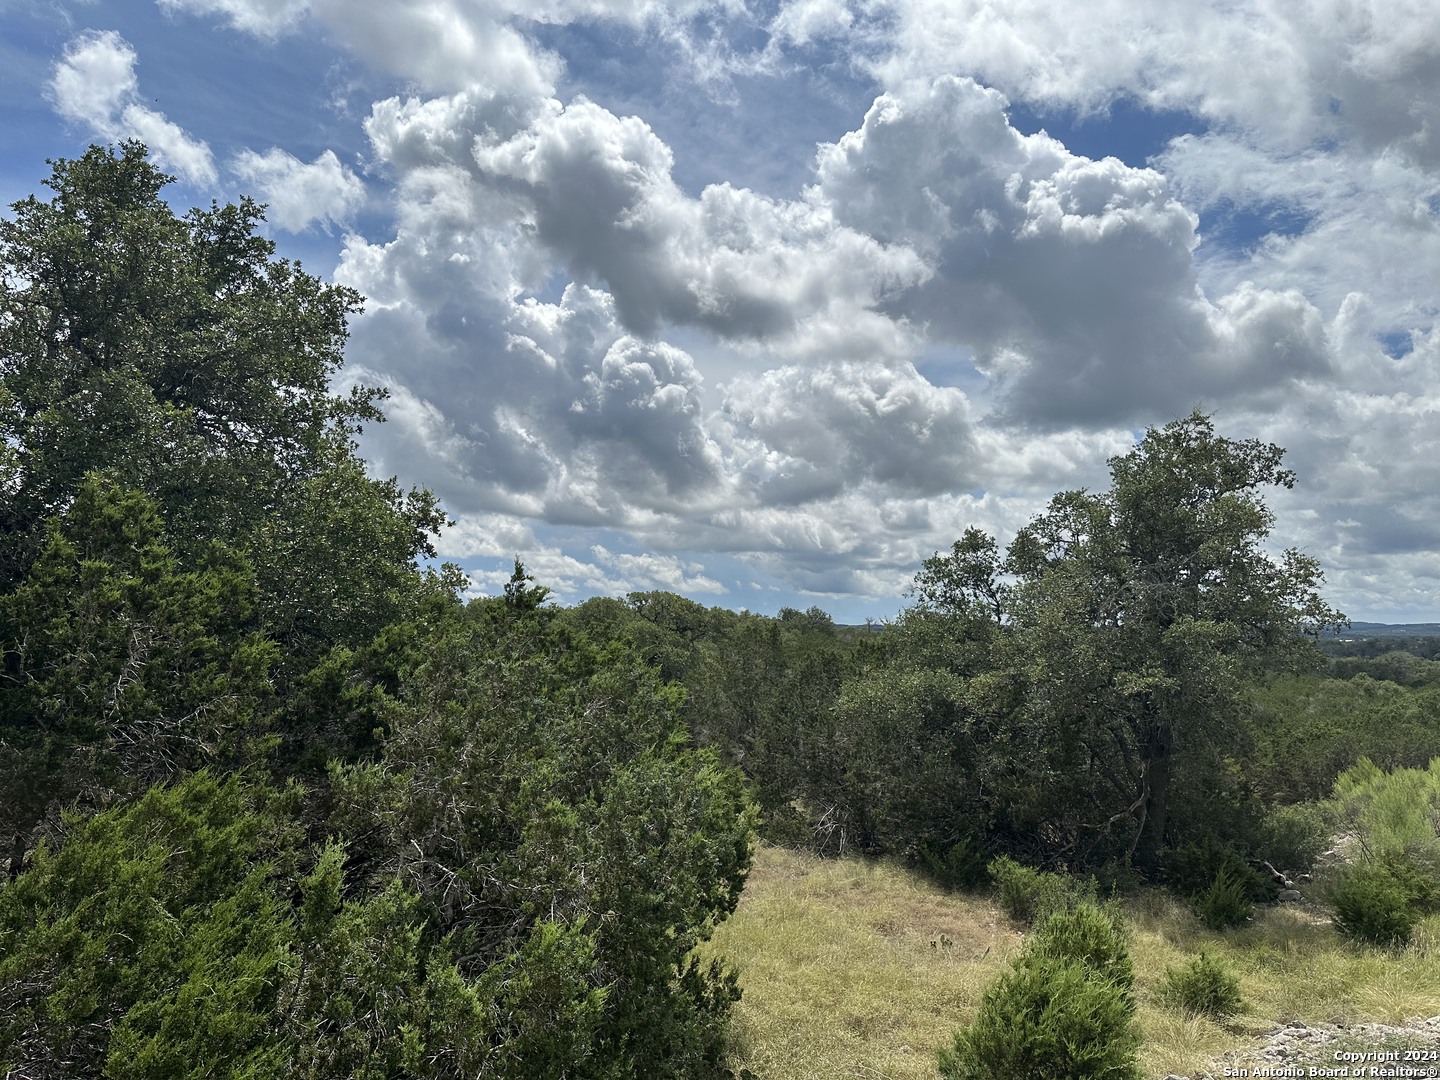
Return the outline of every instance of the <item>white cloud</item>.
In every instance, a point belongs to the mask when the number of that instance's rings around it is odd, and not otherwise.
[[[51,88],[57,109],[66,119],[96,127],[113,123],[127,102],[133,100],[138,91],[138,81],[135,74],[136,56],[134,49],[116,31],[102,31],[79,35],[67,44],[62,61],[54,66]]]
[[[975,523],[1006,537],[1060,487],[1104,485],[1106,456],[1126,450],[1137,430],[1200,406],[1217,410],[1222,431],[1289,444],[1304,489],[1278,496],[1282,534],[1333,561],[1332,582],[1366,604],[1434,602],[1435,438],[1440,362],[1434,284],[1440,269],[1440,8],[1426,0],[1203,0],[1192,4],[1099,0],[1066,6],[1040,0],[793,0],[763,25],[741,2],[666,4],[612,0],[402,0],[387,5],[321,0],[161,0],[266,37],[306,25],[398,79],[403,92],[374,103],[367,121],[373,188],[390,182],[393,232],[347,239],[338,276],[370,297],[352,338],[351,359],[394,388],[389,423],[366,437],[377,467],[433,484],[463,520],[450,544],[477,559],[521,555],[542,580],[578,594],[650,587],[708,590],[724,577],[689,552],[724,552],[817,595],[894,596],[922,559]],[[553,52],[623,29],[646,46],[673,91],[677,69],[738,109],[768,102],[746,125],[757,141],[824,137],[808,189],[762,195],[734,181],[693,182],[705,130],[687,130],[685,102],[653,103],[642,77],[611,83],[599,57]],[[116,34],[75,41],[51,88],[63,115],[101,130],[151,128],[179,162],[185,134],[140,104],[133,51]],[[1043,114],[1100,117],[1117,99],[1188,114],[1192,130],[1141,169],[1014,129],[1006,98]],[[278,149],[239,157],[236,171],[264,188],[282,228],[350,221],[363,189],[333,156],[307,165]],[[825,128],[795,125],[788,91],[820,70],[874,75],[873,106]],[[594,97],[557,100],[571,60]],[[570,529],[565,549],[536,540],[535,523]],[[1273,218],[1273,234],[1243,247],[1232,236]],[[550,34],[545,24],[583,23],[578,34]]]
[[[202,141],[194,139],[162,114],[140,103],[135,69],[138,58],[132,46],[115,31],[90,31],[71,40],[53,70],[50,91],[57,111],[68,120],[83,124],[100,137],[112,140],[137,139],[147,144],[156,161],[196,185],[213,185],[219,179],[209,147]]]
[[[1426,0],[1302,0],[1278,5],[1262,0],[1204,0],[1186,4],[1101,0],[1071,6],[1028,0],[996,5],[977,0],[892,0],[882,5],[889,31],[878,73],[892,88],[954,72],[968,73],[1016,98],[1088,110],[1103,109],[1119,95],[1128,95],[1150,107],[1191,111],[1217,125],[1245,132],[1267,144],[1297,150],[1326,138],[1357,139],[1373,147],[1388,146],[1432,164],[1440,161],[1434,118],[1440,111],[1440,8]]]
[[[719,422],[692,356],[654,336],[663,325],[690,325],[731,340],[802,356],[843,340],[850,321],[848,347],[859,350],[872,338],[898,353],[909,344],[893,320],[867,308],[924,276],[923,264],[907,247],[886,248],[834,222],[826,207],[802,200],[784,204],[722,185],[691,198],[670,177],[671,153],[647,126],[585,102],[546,105],[523,126],[497,129],[494,98],[479,90],[428,101],[378,102],[368,128],[379,159],[397,171],[399,225],[394,240],[381,246],[352,239],[338,273],[370,297],[370,313],[356,325],[356,350],[424,407],[402,406],[399,421],[373,438],[387,461],[403,455],[401,431],[413,427],[409,454],[437,444],[451,448],[461,507],[540,502],[549,519],[674,530],[681,518],[765,497],[746,486],[746,461],[766,452],[744,421]],[[909,385],[876,390],[876,373],[842,365],[825,385],[833,397],[852,373],[872,406],[916,409],[915,423],[955,427],[958,393],[935,391],[907,365]],[[929,456],[904,446],[905,461],[875,464],[858,444],[844,459],[852,478],[934,468]],[[575,279],[557,304],[525,296],[558,273]]]
[[[672,152],[641,119],[618,117],[583,98],[567,107],[553,106],[528,127],[502,142],[479,137],[474,152],[480,182],[525,200],[526,223],[536,241],[560,259],[572,276],[602,281],[615,298],[618,312],[627,328],[653,334],[663,323],[700,325],[728,338],[778,338],[794,332],[801,320],[839,300],[849,310],[862,309],[925,276],[924,267],[907,248],[887,248],[860,232],[837,227],[824,207],[802,202],[782,203],[726,184],[708,186],[697,200],[684,194],[672,180]]]
[[[156,0],[162,9],[171,12],[188,12],[194,14],[216,14],[224,17],[238,29],[264,37],[273,37],[295,26],[310,8],[309,0]]]
[[[308,165],[282,149],[272,148],[263,154],[248,150],[242,151],[232,164],[233,172],[268,204],[267,219],[289,232],[301,232],[313,223],[324,225],[342,225],[364,202],[364,184],[337,157],[333,151],[327,150]]]
[[[550,95],[564,65],[558,56],[536,45],[526,32],[528,24],[604,20],[636,27],[653,26],[676,42],[686,37],[681,31],[684,21],[700,13],[744,14],[744,0],[690,0],[678,3],[647,0],[392,0],[382,3],[356,3],[351,0],[159,0],[166,10],[221,16],[238,29],[268,38],[293,28],[307,15],[320,23],[333,36],[372,63],[432,93],[451,93],[477,86],[518,101]]]
[[[934,387],[909,365],[844,364],[822,367],[773,369],[758,380],[731,385],[723,407],[734,440],[763,502],[774,505],[798,504],[833,497],[863,481],[872,481],[895,495],[928,496],[974,486],[983,466],[978,460],[972,435],[969,403],[957,389]]]
[[[854,25],[856,17],[845,0],[794,0],[782,6],[770,25],[770,33],[780,40],[793,45],[805,45],[818,38],[830,37],[842,34]]]
[[[651,553],[629,554],[612,552],[601,545],[595,545],[590,549],[597,561],[622,579],[625,584],[624,592],[639,591],[666,590],[684,594],[707,593],[723,593],[727,591],[720,583],[704,575],[702,565],[691,562],[684,562],[676,557]]]
[[[1176,140],[1158,162],[1176,181],[1187,201],[1198,209],[1224,212],[1254,208],[1274,211],[1295,223],[1289,229],[1272,235],[1252,250],[1236,250],[1220,244],[1203,244],[1198,252],[1204,281],[1217,288],[1233,288],[1240,279],[1271,287],[1298,289],[1328,317],[1334,318],[1353,293],[1368,293],[1373,333],[1424,333],[1434,323],[1433,286],[1435,268],[1440,262],[1440,175],[1391,153],[1372,158],[1353,150],[1313,149],[1302,154],[1273,156],[1223,133]]]
[[[1018,420],[1050,426],[1094,425],[1182,411],[1199,398],[1219,402],[1323,371],[1327,363],[1322,322],[1301,296],[1242,284],[1212,304],[1203,293],[1195,264],[1196,220],[1157,171],[1076,156],[1046,135],[1023,136],[1007,122],[1004,97],[967,79],[942,77],[930,85],[880,96],[860,128],[820,151],[814,199],[825,201],[839,222],[888,245],[905,245],[923,254],[931,272],[922,284],[889,300],[885,309],[925,325],[932,341],[949,341],[974,351],[976,364],[1004,394],[1006,413]]]
[[[377,102],[367,127],[379,162],[396,174],[397,234],[383,245],[351,238],[339,276],[372,298],[351,350],[399,389],[391,423],[366,444],[385,466],[418,477],[433,458],[432,481],[463,516],[493,510],[572,525],[617,528],[656,550],[723,549],[785,564],[793,580],[821,593],[906,578],[943,525],[925,501],[999,484],[1013,507],[1070,483],[1104,482],[1103,458],[1129,444],[1114,425],[1184,412],[1197,400],[1275,400],[1328,371],[1327,327],[1302,294],[1240,282],[1213,302],[1205,297],[1195,266],[1196,220],[1157,171],[1078,157],[1047,136],[1021,136],[1006,120],[1004,98],[967,80],[949,78],[880,97],[857,130],[819,151],[814,186],[787,201],[720,184],[688,196],[672,179],[673,153],[648,125],[583,100],[515,109],[483,88],[435,98]],[[964,348],[981,372],[982,403],[923,378],[912,361],[921,347]],[[697,331],[749,358],[728,383],[707,385],[692,355],[663,340],[670,329]],[[557,303],[536,298],[555,279],[572,282]],[[1018,427],[994,427],[996,406]]]

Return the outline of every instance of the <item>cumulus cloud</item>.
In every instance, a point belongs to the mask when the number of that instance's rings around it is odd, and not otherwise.
[[[651,26],[678,42],[688,39],[682,28],[687,19],[710,11],[732,15],[744,13],[744,0],[640,0],[388,0],[384,3],[355,3],[350,0],[159,0],[164,8],[200,15],[219,15],[236,28],[268,38],[293,28],[306,16],[318,21],[335,38],[378,67],[399,76],[432,93],[451,93],[478,86],[517,100],[549,95],[564,66],[559,57],[535,44],[526,31],[529,25],[602,20],[636,27]]]
[[[762,501],[772,505],[804,503],[835,496],[863,481],[871,481],[896,495],[927,496],[973,486],[981,469],[972,435],[969,401],[958,390],[933,386],[910,365],[896,366],[844,364],[822,367],[780,367],[766,373],[761,379],[733,384],[723,405],[733,439],[753,476]]]
[[[836,301],[858,310],[924,276],[924,268],[908,249],[889,249],[860,232],[837,227],[824,208],[801,202],[781,202],[724,184],[708,186],[697,200],[684,194],[672,179],[672,152],[640,118],[620,116],[582,99],[566,107],[554,106],[528,127],[504,141],[479,140],[473,151],[481,182],[525,197],[527,223],[537,241],[563,260],[570,274],[603,282],[615,298],[620,317],[632,330],[651,335],[664,323],[695,324],[732,338],[777,338],[793,331],[801,320]]]
[[[427,100],[378,102],[367,126],[378,157],[397,172],[399,221],[395,238],[384,245],[351,240],[338,273],[370,297],[371,312],[357,325],[356,348],[426,407],[403,410],[416,428],[412,452],[430,444],[461,448],[470,505],[538,500],[550,520],[628,524],[756,499],[736,461],[765,456],[753,411],[719,422],[692,356],[658,336],[667,326],[697,327],[723,340],[810,358],[832,343],[862,352],[872,336],[885,352],[902,352],[908,343],[894,319],[872,310],[883,298],[925,277],[925,266],[908,247],[889,248],[835,222],[826,207],[809,201],[779,202],[721,184],[689,197],[673,182],[670,149],[644,124],[580,100],[567,107],[551,102],[523,121],[484,90]],[[963,428],[958,392],[936,393],[910,367],[907,387],[877,386],[875,373],[854,374],[874,417],[909,408],[917,430]],[[875,464],[861,443],[884,441],[874,430],[859,434],[843,459],[851,480],[934,468],[930,456],[905,447],[905,460]],[[558,273],[572,281],[558,302],[542,302],[534,293]],[[833,399],[856,368],[841,367],[827,385]],[[396,455],[404,422],[378,437]],[[448,434],[435,435],[441,401]]]
[[[856,130],[819,150],[813,186],[785,201],[720,183],[689,196],[673,181],[673,150],[645,123],[586,101],[541,101],[521,109],[481,87],[429,99],[379,101],[366,125],[378,160],[396,175],[397,233],[385,244],[350,239],[339,275],[372,299],[356,329],[355,352],[399,388],[391,425],[372,439],[382,462],[442,462],[439,487],[460,511],[529,514],[553,523],[620,528],[650,544],[761,552],[809,552],[808,588],[839,589],[840,557],[872,563],[852,584],[884,580],[936,522],[903,506],[996,483],[1017,492],[1069,478],[1087,461],[1086,483],[1103,478],[1103,453],[1122,448],[1115,425],[1186,410],[1198,398],[1259,400],[1326,371],[1328,329],[1303,294],[1241,282],[1212,302],[1196,276],[1196,219],[1158,171],[1080,157],[1045,135],[1023,136],[1008,123],[1005,98],[969,80],[949,77],[879,97]],[[957,387],[933,385],[913,364],[918,350],[939,345],[963,350],[980,373],[988,408]],[[755,373],[708,385],[693,357],[665,337],[696,330],[749,359]],[[876,515],[837,508],[851,500],[888,500],[894,537],[876,540]],[[555,280],[570,282],[556,302],[539,298]],[[1052,430],[1023,442],[1000,431]],[[1066,438],[1078,425],[1098,435]]]
[[[824,199],[838,221],[884,243],[909,246],[923,255],[931,271],[921,285],[897,295],[885,308],[926,325],[931,337],[973,349],[977,366],[1004,390],[1008,415],[1030,423],[1098,425],[1180,410],[1196,400],[1224,401],[1323,371],[1327,362],[1322,321],[1301,296],[1244,285],[1213,303],[1204,296],[1194,260],[1197,220],[1158,171],[1075,155],[1044,134],[1025,136],[1009,125],[1003,96],[968,79],[946,76],[930,84],[878,97],[859,128],[819,152],[815,197]]]
[[[115,31],[89,31],[71,40],[53,71],[50,90],[57,111],[68,120],[85,125],[95,134],[109,140],[137,139],[147,144],[157,162],[194,184],[214,185],[219,177],[207,143],[193,138],[162,114],[140,103],[136,73],[137,56],[132,46]]]
[[[300,232],[312,224],[341,225],[364,203],[364,184],[337,157],[333,151],[327,150],[308,165],[282,149],[272,147],[264,155],[246,149],[237,156],[231,167],[236,175],[268,204],[267,219],[289,232]]]
[[[1241,281],[1299,290],[1330,318],[1338,317],[1350,296],[1364,292],[1373,334],[1423,334],[1434,324],[1435,310],[1424,298],[1433,291],[1434,268],[1440,263],[1440,176],[1392,154],[1368,160],[1336,149],[1314,149],[1298,155],[1272,156],[1227,134],[1177,139],[1157,161],[1175,181],[1188,203],[1201,211],[1273,207],[1280,217],[1299,222],[1299,227],[1272,233],[1252,248],[1239,250],[1221,243],[1202,244],[1198,251],[1203,279],[1216,288],[1232,288]]]
[[[1020,99],[1088,110],[1102,110],[1121,94],[1150,107],[1193,112],[1216,125],[1242,130],[1267,143],[1298,150],[1328,137],[1355,138],[1374,146],[1390,146],[1433,164],[1440,160],[1433,118],[1440,114],[1440,10],[1424,0],[1303,0],[1278,6],[1259,0],[1197,2],[1183,5],[1139,4],[1124,0],[1090,0],[1079,6],[1024,0],[998,5],[975,0],[890,0],[880,6],[888,30],[877,72],[890,87],[962,71]]]
[[[1431,421],[1440,362],[1433,293],[1440,239],[1440,8],[1423,0],[1212,0],[1179,6],[1096,0],[1075,7],[1032,0],[790,0],[763,27],[740,0],[670,4],[616,0],[412,0],[358,6],[334,0],[162,0],[264,37],[309,24],[400,81],[407,91],[375,102],[365,123],[376,181],[392,183],[393,228],[386,236],[348,236],[337,276],[370,297],[349,355],[392,390],[391,423],[366,437],[377,468],[430,482],[462,517],[453,551],[503,561],[513,553],[565,591],[718,590],[720,575],[683,552],[727,552],[795,587],[826,595],[894,596],[921,560],[973,523],[1008,536],[1057,488],[1105,484],[1105,458],[1128,448],[1136,431],[1200,405],[1217,410],[1223,430],[1280,441],[1311,486],[1277,498],[1286,534],[1328,559],[1348,594],[1379,603],[1386,573],[1422,583],[1440,479],[1417,460],[1439,460]],[[545,23],[642,34],[657,63],[688,66],[698,82],[763,78],[777,114],[754,128],[781,136],[786,82],[814,59],[874,78],[873,105],[826,129],[808,188],[763,196],[734,182],[682,185],[675,176],[696,138],[628,90],[565,99],[564,38]],[[1018,131],[1007,115],[1012,100],[1042,114],[1098,117],[1118,100],[1188,115],[1192,130],[1140,168]],[[282,228],[343,223],[359,204],[361,184],[331,156],[306,164],[277,149],[239,157],[236,170],[266,191]],[[52,94],[71,120],[117,127],[140,100],[123,40],[83,53],[56,75]],[[532,531],[538,521],[585,538],[563,548]],[[1256,232],[1240,246],[1226,229]]]

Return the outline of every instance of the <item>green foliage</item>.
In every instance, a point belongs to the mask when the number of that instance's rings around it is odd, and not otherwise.
[[[1317,562],[1292,550],[1272,559],[1263,547],[1274,519],[1261,497],[1265,487],[1293,484],[1279,446],[1218,436],[1209,418],[1199,412],[1148,432],[1131,452],[1112,459],[1109,491],[1063,491],[1004,548],[977,529],[925,562],[914,582],[917,604],[887,631],[877,662],[846,683],[834,711],[834,754],[806,766],[810,800],[842,823],[853,846],[933,859],[959,836],[974,836],[982,848],[1024,860],[1087,867],[1135,863],[1152,878],[1164,848],[1209,837],[1248,847],[1267,803],[1242,767],[1250,743],[1248,682],[1266,668],[1301,669],[1319,662],[1303,635],[1344,620],[1318,594],[1322,577]]]
[[[1258,855],[1275,866],[1290,871],[1305,871],[1311,868],[1315,861],[1330,845],[1336,829],[1331,810],[1322,803],[1308,802],[1273,807],[1263,820],[1256,838]]]
[[[979,1080],[1000,1076],[1031,1080],[1070,1080],[1074,1078],[1105,1078],[1109,1080],[1139,1080],[1136,1054],[1141,1040],[1134,1023],[1133,972],[1122,928],[1115,914],[1086,903],[1048,918],[1009,972],[987,988],[973,1024],[956,1034],[953,1046],[939,1051],[940,1074],[947,1080]]]
[[[1082,881],[1063,875],[1026,867],[1005,855],[990,861],[988,871],[997,888],[1000,904],[1014,920],[1027,924],[1034,924],[1054,914],[1068,911],[1078,903],[1095,899],[1096,886],[1093,878]]]
[[[1048,959],[1026,964],[1003,976],[986,992],[974,1023],[957,1034],[952,1048],[940,1050],[940,1074],[946,1080],[989,1080],[998,1076],[1029,1080],[1138,1080],[1140,1074],[1136,1060],[1140,1039],[1133,1025],[1133,1005],[1116,985],[1092,978],[1080,963]]]
[[[1337,927],[1347,938],[1379,945],[1399,945],[1409,941],[1414,925],[1424,916],[1440,910],[1440,785],[1440,757],[1431,762],[1428,769],[1401,768],[1388,773],[1364,757],[1336,780],[1331,806],[1342,827],[1357,838],[1361,851],[1359,858],[1341,871],[1329,887]]]
[[[817,781],[815,795],[824,802],[846,847],[869,853],[889,851],[912,857],[923,847],[945,842],[968,821],[963,804],[957,806],[957,788],[966,758],[968,727],[962,687],[956,677],[944,671],[917,671],[892,668],[843,685],[828,718],[833,727],[831,737],[815,749],[813,779]]]
[[[879,646],[874,640],[840,634],[821,610],[783,612],[775,619],[705,607],[668,592],[632,593],[624,602],[595,598],[556,616],[598,645],[621,644],[655,666],[664,679],[682,684],[686,691],[682,712],[695,743],[714,749],[722,760],[745,770],[763,812],[764,834],[773,842],[833,852],[843,849],[868,850],[897,838],[883,826],[884,842],[877,838],[877,823],[894,821],[906,813],[903,808],[879,807],[872,815],[862,790],[883,788],[874,782],[876,765],[856,749],[872,744],[834,709],[843,684]],[[912,837],[900,836],[900,849],[912,843]]]
[[[979,887],[989,880],[989,868],[986,854],[980,842],[975,837],[966,835],[944,846],[928,845],[920,847],[919,858],[921,867],[939,884],[949,888],[972,889]]]
[[[218,540],[246,555],[255,576],[257,609],[263,626],[284,645],[282,663],[302,668],[336,643],[360,644],[403,612],[415,580],[415,558],[435,554],[428,540],[445,521],[431,494],[368,478],[351,440],[363,422],[380,420],[378,389],[357,388],[346,398],[330,394],[330,380],[341,367],[346,317],[359,309],[360,297],[348,288],[327,285],[274,255],[274,244],[258,235],[262,208],[249,199],[177,217],[161,195],[170,178],[149,163],[145,147],[130,141],[116,150],[93,147],[79,159],[53,162],[51,200],[22,199],[0,223],[0,426],[6,497],[0,505],[0,592],[20,582],[46,542],[47,522],[64,512],[92,471],[107,470],[117,484],[152,498],[178,556],[189,565]]]
[[[1329,795],[1336,778],[1363,756],[1382,769],[1423,768],[1440,753],[1440,689],[1410,689],[1363,675],[1344,681],[1311,674],[1270,678],[1250,692],[1254,716],[1252,748],[1245,761],[1248,780],[1269,804],[1320,800]]]
[[[1403,768],[1387,773],[1368,759],[1362,759],[1336,779],[1333,801],[1342,824],[1358,835],[1366,852],[1378,858],[1394,857],[1410,859],[1427,867],[1433,873],[1440,872],[1440,757],[1436,757],[1426,769]]]
[[[1222,931],[1244,925],[1254,916],[1254,905],[1248,894],[1246,880],[1228,866],[1222,866],[1208,887],[1192,896],[1191,902],[1197,916],[1204,925],[1211,930]]]
[[[1344,868],[1329,887],[1329,899],[1335,910],[1335,923],[1338,930],[1352,940],[1383,946],[1400,946],[1409,942],[1413,929],[1423,916],[1440,910],[1440,890],[1432,875],[1403,856],[1391,855],[1383,858],[1365,859]]]
[[[269,1031],[284,963],[284,905],[271,882],[282,869],[269,857],[285,845],[277,819],[255,809],[251,792],[238,778],[220,782],[202,772],[173,790],[155,789],[134,804],[76,824],[63,846],[37,849],[33,868],[0,892],[0,1060],[19,1072],[64,1061],[72,1075],[175,1076],[261,1076],[283,1070],[284,1051],[271,1040]]]
[[[740,989],[733,971],[695,959],[695,947],[735,908],[748,866],[755,814],[740,774],[691,744],[680,717],[684,690],[666,685],[619,639],[597,645],[569,630],[518,561],[504,597],[462,607],[456,570],[418,571],[443,518],[432,496],[368,477],[351,441],[362,421],[380,419],[377,390],[329,395],[355,296],[275,259],[252,201],[177,218],[159,195],[166,182],[137,143],[55,164],[52,201],[24,200],[0,227],[0,526],[8,540],[0,556],[0,827],[12,829],[10,883],[0,887],[0,1067],[24,1076],[392,1078],[481,1075],[509,1080],[724,1076],[725,1022]],[[642,603],[657,633],[683,639],[693,604]],[[788,631],[791,641],[834,641],[814,612]],[[779,741],[761,759],[778,773]]]
[[[738,774],[719,765],[711,752],[688,749],[678,713],[679,695],[617,646],[600,651],[572,633],[560,614],[538,606],[520,610],[501,599],[479,602],[435,624],[424,643],[424,661],[403,679],[399,697],[387,710],[389,731],[375,764],[333,768],[337,825],[382,855],[368,873],[396,873],[425,901],[428,921],[458,961],[459,975],[498,994],[485,1009],[516,1059],[516,1075],[567,1075],[582,1058],[590,1076],[625,1066],[646,1077],[719,1075],[727,1013],[739,991],[733,976],[720,966],[696,966],[691,951],[735,908],[744,879],[754,818]],[[531,988],[525,972],[537,956],[558,967]]]
[[[1008,592],[1001,580],[1002,560],[997,542],[979,529],[969,528],[954,545],[949,556],[937,554],[924,562],[910,589],[917,598],[917,607],[922,611],[938,613],[968,624],[976,631],[1001,623],[1005,615]]]
[[[1180,845],[1167,852],[1162,869],[1164,882],[1178,894],[1192,898],[1206,891],[1223,875],[1237,887],[1241,898],[1252,903],[1272,902],[1275,898],[1279,887],[1268,875],[1257,869],[1242,855],[1232,848],[1208,840],[1201,843]]]
[[[1406,634],[1375,636],[1360,638],[1351,636],[1341,637],[1324,635],[1316,642],[1326,656],[1334,658],[1350,658],[1373,659],[1397,652],[1403,652],[1424,660],[1440,660],[1440,636]]]
[[[1079,962],[1096,978],[1112,984],[1129,994],[1134,988],[1134,972],[1129,953],[1123,916],[1117,907],[1102,907],[1090,901],[1081,901],[1068,911],[1055,912],[1039,924],[1026,950],[1027,957],[1038,960],[1044,958]]]
[[[1167,968],[1159,993],[1161,1001],[1189,1015],[1201,1015],[1223,1020],[1245,1009],[1238,978],[1222,963],[1203,952],[1183,968]]]
[[[1335,678],[1349,680],[1363,675],[1371,679],[1386,681],[1413,688],[1428,687],[1440,684],[1440,664],[1434,660],[1435,638],[1420,639],[1419,647],[1432,655],[1427,660],[1413,652],[1394,648],[1374,657],[1346,657],[1331,659],[1328,672]]]
[[[24,579],[0,601],[0,645],[6,653],[7,678],[0,692],[0,822],[21,854],[34,825],[66,803],[95,806],[114,794],[132,794],[158,781],[207,765],[245,758],[260,747],[257,728],[267,708],[276,648],[253,629],[255,594],[245,561],[214,543],[186,570],[172,551],[152,500],[99,475],[83,479],[66,513],[48,522],[45,541]],[[20,870],[20,858],[12,856],[11,874]]]
[[[1134,451],[1111,460],[1112,485],[1107,493],[1068,492],[1055,496],[1046,512],[1020,531],[1008,552],[1006,568],[1019,579],[1009,606],[1014,626],[1027,640],[1019,653],[1028,685],[1027,726],[1038,726],[1048,772],[1070,778],[1056,807],[1065,816],[1045,824],[1067,840],[1087,820],[1133,830],[1131,843],[1138,864],[1154,867],[1170,828],[1172,780],[1201,765],[1210,769],[1243,738],[1241,678],[1261,665],[1302,663],[1306,652],[1298,631],[1317,629],[1343,619],[1318,597],[1321,576],[1317,562],[1292,550],[1275,562],[1261,548],[1274,518],[1257,492],[1266,485],[1293,485],[1294,475],[1280,466],[1283,449],[1253,440],[1235,441],[1216,436],[1210,419],[1198,413],[1148,432]],[[1204,819],[1175,822],[1179,833],[1205,827]]]

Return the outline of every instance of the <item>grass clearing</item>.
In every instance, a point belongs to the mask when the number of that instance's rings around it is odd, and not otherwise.
[[[856,859],[826,860],[781,849],[761,847],[738,912],[719,929],[710,947],[740,966],[745,995],[736,1010],[737,1064],[748,1067],[764,1080],[805,1077],[905,1080],[936,1076],[935,1049],[949,1041],[959,1021],[971,1018],[985,987],[1004,970],[1021,945],[1021,936],[995,905],[978,898],[948,893],[893,865]]]
[[[750,1068],[762,1080],[935,1080],[937,1050],[972,1018],[982,993],[1021,949],[1023,935],[995,903],[982,896],[946,892],[900,866],[857,859],[827,860],[778,848],[761,847],[739,909],[717,932],[708,949],[739,966],[745,996],[736,1008],[734,1065]],[[1426,926],[1420,945],[1398,953],[1358,947],[1340,940],[1323,911],[1301,904],[1260,910],[1250,926],[1222,933],[1205,930],[1182,902],[1151,892],[1129,906],[1140,1024],[1144,1040],[1140,1063],[1146,1077],[1197,1073],[1222,1053],[1260,1046],[1269,1030],[1292,1019],[1311,1023],[1374,1021],[1393,1023],[1440,1010],[1440,926]],[[1182,1016],[1157,1002],[1166,967],[1189,962],[1203,948],[1238,974],[1246,1009],[1226,1022]]]

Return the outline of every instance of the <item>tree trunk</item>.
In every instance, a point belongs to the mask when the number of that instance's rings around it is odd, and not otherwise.
[[[12,844],[8,867],[8,878],[12,881],[19,876],[22,869],[28,845],[28,835],[25,831],[17,829]]]
[[[1155,726],[1144,746],[1144,759],[1142,767],[1146,792],[1143,817],[1134,855],[1134,866],[1149,875],[1157,870],[1168,816],[1168,792],[1171,776],[1173,734],[1167,726]]]

